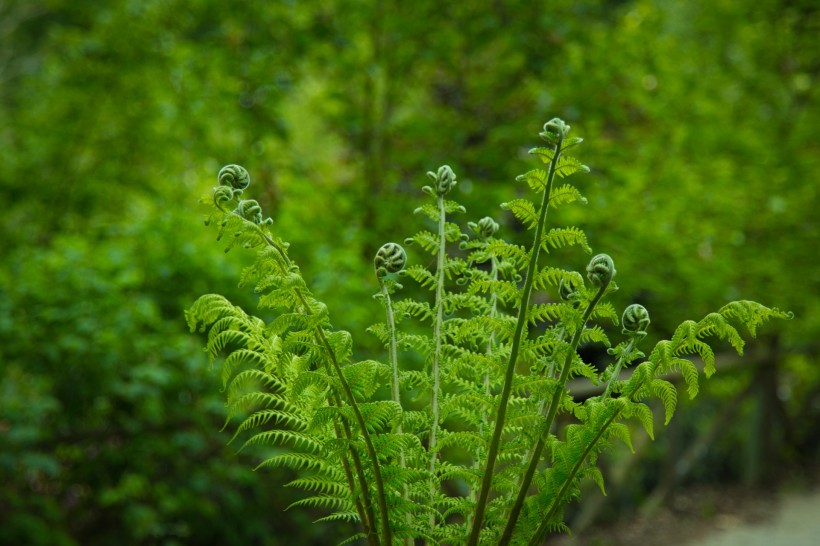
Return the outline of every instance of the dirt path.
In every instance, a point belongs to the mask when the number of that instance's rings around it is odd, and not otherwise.
[[[820,546],[820,492],[816,491],[812,493],[796,493],[786,494],[776,506],[776,510],[771,519],[752,524],[741,520],[730,520],[723,522],[724,529],[718,530],[702,538],[685,542],[685,546],[776,546],[780,545],[797,546]]]
[[[669,504],[649,518],[635,513],[623,516],[618,523],[593,527],[570,536],[556,536],[546,543],[552,546],[815,546],[820,546],[820,484],[816,478],[791,483],[790,487],[766,489],[747,488],[740,486],[708,487],[704,486],[678,491]]]

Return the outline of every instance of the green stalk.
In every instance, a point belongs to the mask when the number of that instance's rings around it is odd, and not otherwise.
[[[605,391],[601,397],[601,400],[608,398],[611,394],[615,382],[619,375],[626,357],[632,352],[636,343],[635,337],[632,337],[629,342],[626,348],[617,362],[606,388]]]
[[[430,452],[430,463],[429,470],[431,475],[430,484],[430,496],[431,506],[437,490],[436,483],[436,468],[437,454],[435,450],[437,442],[437,433],[440,415],[439,404],[440,378],[440,358],[442,342],[443,305],[445,274],[444,268],[445,264],[446,241],[445,232],[445,211],[443,194],[437,196],[439,212],[438,233],[440,239],[437,260],[437,276],[435,301],[436,313],[434,327],[434,336],[435,344],[432,367],[433,380],[432,403],[432,422],[430,439],[428,448]],[[436,516],[434,512],[430,516],[430,528],[431,536],[436,524]]]
[[[561,403],[570,371],[573,357],[576,351],[587,322],[595,307],[606,291],[608,284],[602,284],[593,299],[589,302],[578,328],[574,334],[561,371],[557,386],[550,403],[548,412],[542,424],[543,428],[538,442],[530,457],[530,461],[519,488],[518,494],[512,508],[498,546],[504,546],[509,544],[533,477],[540,460],[551,427]]]
[[[498,452],[509,399],[511,392],[514,374],[525,326],[527,322],[527,316],[542,239],[543,232],[549,206],[551,192],[563,141],[563,136],[559,136],[554,155],[549,167],[548,181],[543,193],[540,213],[532,247],[515,331],[509,360],[506,371],[493,433],[487,455],[487,459],[478,500],[476,506],[475,516],[468,541],[466,546],[477,546],[493,478],[494,468]]]
[[[375,522],[375,515],[373,511],[368,487],[364,477],[360,459],[351,445],[349,449],[355,465],[357,469],[357,477],[364,501],[364,503],[356,497],[355,504],[358,513],[361,520],[363,529],[368,541],[369,546],[380,546],[380,540],[374,528]],[[353,473],[347,458],[343,456],[341,459],[349,489],[353,493],[356,489],[353,479]],[[337,438],[341,438],[342,434],[339,430],[339,424],[334,421],[334,430]],[[349,427],[345,422],[345,433],[348,438],[352,438],[352,433],[349,429]],[[340,406],[341,402],[334,393],[333,398],[336,405]]]
[[[398,371],[396,331],[394,313],[389,290],[381,278],[379,280],[381,289],[386,302],[387,312],[387,321],[389,333],[389,355],[392,373],[392,383],[391,388],[393,401],[401,407],[400,388]],[[406,458],[404,448],[400,452],[400,464],[401,468],[406,468]],[[403,498],[408,500],[409,496],[408,484],[403,484]],[[406,546],[413,546],[413,539],[408,536],[405,540]],[[406,514],[406,521],[409,528],[412,523],[412,515]],[[403,433],[401,421],[395,429],[399,434]]]
[[[553,358],[545,375],[549,379],[553,379],[555,374],[556,360]],[[523,455],[522,458],[521,464],[526,464],[535,452],[536,446],[534,443],[530,448],[527,454]],[[545,415],[545,411],[547,410],[547,399],[542,399],[539,405],[538,415]],[[562,327],[557,337],[559,342],[563,341],[565,333],[565,328]],[[521,481],[517,483],[520,485]]]
[[[349,405],[352,409],[358,426],[361,430],[367,451],[372,463],[374,479],[377,491],[377,499],[381,515],[381,527],[385,546],[392,546],[392,539],[389,524],[389,511],[387,506],[383,480],[378,462],[378,457],[364,419],[349,384],[343,374],[341,368],[322,328],[317,326],[315,330],[318,338],[328,353],[332,365],[341,384]],[[310,315],[310,310],[306,307],[306,312]],[[297,289],[300,299],[301,295]]]
[[[607,428],[611,425],[621,412],[623,408],[618,408],[613,415],[607,421],[592,441],[586,448],[582,455],[575,464],[566,480],[554,499],[547,513],[533,536],[528,543],[528,546],[538,546],[540,543],[540,538],[546,531],[550,521],[561,504],[563,498],[568,490],[586,458],[603,435]]]
[[[485,399],[489,399],[491,391],[490,386],[489,368],[483,372],[483,382]],[[490,317],[497,317],[498,296],[494,292],[491,296],[491,306]],[[494,281],[498,279],[498,262],[494,255],[491,259],[491,277]],[[495,343],[495,331],[490,333],[490,338],[487,343],[486,355],[491,357]],[[489,420],[485,411],[482,416],[482,422],[479,427],[479,436],[483,437],[485,428],[489,425]],[[474,467],[477,471],[482,457],[482,451],[480,447],[477,450]],[[471,488],[470,497],[473,501],[476,499],[476,491]],[[473,515],[469,515],[467,519],[468,526],[472,521]]]
[[[343,374],[341,368],[322,328],[316,325],[314,335],[327,352],[331,365],[341,384],[348,405],[352,408],[357,425],[360,428],[373,469],[373,474],[377,492],[377,500],[380,513],[382,537],[386,546],[392,546],[392,539],[389,524],[389,515],[384,488],[384,484],[378,462],[378,457],[364,419],[349,384]],[[278,251],[286,263],[291,263],[283,249],[258,226],[255,225],[264,242]],[[293,289],[299,299],[306,314],[312,316],[313,312],[299,289]],[[352,440],[352,432],[349,432],[349,440]],[[357,456],[354,451],[354,463]]]
[[[609,427],[621,413],[623,407],[618,407],[615,412],[604,424],[599,432],[586,448],[581,457],[576,462],[564,483],[554,499],[547,514],[543,518],[542,522],[529,542],[529,546],[538,546],[540,539],[546,531],[550,521],[561,504],[564,496],[568,490],[586,458]],[[606,390],[602,396],[602,400],[606,399],[611,393],[612,385],[617,378],[624,361],[634,348],[637,340],[634,336],[630,341],[627,348],[617,362],[615,369]],[[639,390],[639,386],[634,389],[635,393]]]
[[[387,321],[389,337],[389,353],[392,375],[392,383],[391,388],[393,401],[401,406],[399,378],[398,372],[397,351],[396,331],[394,313],[389,292],[385,284],[380,280],[381,290],[386,302],[387,312]],[[397,431],[401,434],[402,430],[401,422],[397,427]],[[404,461],[401,465],[404,466]]]
[[[546,376],[547,378],[552,379],[555,374],[556,361],[553,359],[549,366]],[[559,342],[563,340],[566,332],[564,327],[562,327],[557,337]],[[544,403],[543,401],[540,410],[543,411],[544,407]]]

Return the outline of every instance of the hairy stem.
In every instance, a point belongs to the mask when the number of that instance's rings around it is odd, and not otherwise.
[[[541,542],[540,537],[542,537],[547,530],[549,523],[559,507],[560,507],[564,497],[571,485],[584,462],[589,454],[609,427],[621,413],[622,408],[618,408],[615,412],[604,424],[591,442],[587,446],[567,477],[559,491],[554,498],[549,510],[542,520],[542,522],[528,543],[528,546],[538,546]]]
[[[469,546],[477,546],[493,478],[494,468],[500,445],[501,437],[506,416],[507,406],[511,392],[515,369],[527,319],[527,315],[542,241],[542,237],[550,200],[550,196],[563,141],[563,137],[559,137],[552,160],[549,167],[548,181],[543,193],[539,218],[530,255],[526,278],[522,293],[517,323],[511,348],[510,358],[506,370],[492,437],[488,450],[484,473],[475,512],[475,517],[467,544]]]
[[[386,285],[380,281],[382,293],[385,299],[388,331],[389,335],[389,353],[392,375],[392,381],[391,388],[393,401],[401,407],[400,390],[397,356],[397,346],[395,322],[393,307],[389,291]],[[401,434],[402,430],[401,422],[397,427],[397,431]]]
[[[609,427],[621,413],[623,407],[619,407],[611,417],[607,420],[576,462],[559,491],[553,500],[549,510],[542,520],[542,522],[529,542],[529,546],[537,546],[541,538],[546,531],[549,524],[556,511],[563,501],[564,496],[571,485],[586,458]],[[612,375],[605,391],[601,397],[602,401],[607,399],[611,394],[614,383],[617,379],[624,362],[631,353],[636,345],[637,339],[632,336],[628,345],[618,360]]]
[[[375,522],[375,517],[366,481],[365,481],[360,459],[352,446],[348,449],[353,459],[357,477],[364,502],[357,498],[355,500],[355,505],[362,523],[363,531],[367,538],[369,546],[380,546],[380,541],[377,533],[374,528]],[[343,456],[341,459],[349,489],[353,493],[356,489],[353,479],[353,473],[347,458]],[[338,423],[334,422],[334,428],[337,439],[342,437],[342,432],[340,432]],[[352,437],[352,433],[345,422],[345,434],[348,439]],[[338,395],[333,395],[334,402],[338,407],[342,404],[338,399]]]
[[[491,391],[490,382],[489,369],[485,369],[483,375],[484,399],[489,399]],[[498,298],[497,294],[492,293],[490,300],[491,304],[490,317],[497,317]],[[493,353],[495,345],[495,331],[492,331],[487,343],[486,354],[489,358]],[[490,275],[493,280],[498,280],[498,260],[494,255],[491,259],[491,271]],[[485,411],[482,415],[482,421],[479,427],[479,436],[483,437],[485,429],[489,426],[489,417]],[[476,452],[474,467],[478,471],[480,462],[483,457],[483,451],[480,446]],[[470,499],[476,500],[476,490],[471,488],[470,493]],[[472,521],[473,515],[471,513],[467,519],[468,526]]]
[[[554,378],[555,373],[556,363],[555,359],[552,359],[546,374],[546,377],[550,379]],[[559,342],[563,341],[566,331],[565,327],[561,327],[561,328],[556,337]],[[545,401],[542,401],[540,408],[542,412],[544,408]]]
[[[563,365],[556,389],[550,402],[548,412],[544,419],[539,440],[532,452],[528,466],[520,484],[518,494],[512,508],[498,546],[504,546],[509,544],[516,524],[527,495],[528,490],[537,467],[551,428],[561,402],[572,365],[572,361],[576,351],[587,322],[595,307],[606,291],[608,284],[603,284],[588,305],[578,327],[573,336]]]
[[[445,214],[444,199],[442,195],[438,195],[439,220],[438,224],[439,246],[437,260],[435,306],[436,310],[434,326],[434,339],[435,345],[432,366],[433,381],[432,400],[432,424],[429,444],[430,460],[429,470],[431,475],[430,488],[430,500],[432,505],[437,490],[436,479],[436,467],[437,457],[436,446],[440,414],[439,403],[440,379],[440,361],[442,341],[443,306],[445,274],[445,254],[446,250],[445,223],[446,219]],[[430,528],[431,534],[436,525],[436,513],[430,513]]]
[[[314,334],[327,353],[331,365],[342,387],[348,405],[352,408],[357,425],[361,432],[370,459],[377,491],[377,501],[380,513],[382,538],[386,546],[392,546],[392,540],[389,523],[389,513],[377,454],[362,414],[349,384],[344,376],[340,365],[323,329],[317,325]],[[258,226],[255,226],[264,242],[276,250],[287,264],[291,263],[283,248],[279,245]],[[312,316],[313,312],[301,291],[297,287],[294,291],[301,303],[305,314]],[[352,431],[346,430],[349,434],[348,439],[353,440]],[[353,452],[354,459],[359,456]]]
[[[526,464],[532,458],[538,444],[533,444],[527,453],[522,456],[521,465]],[[549,379],[554,379],[557,361],[553,358],[550,363],[545,375]],[[548,399],[544,398],[539,404],[538,415],[544,415],[547,410]],[[566,330],[563,326],[557,334],[557,341],[559,342],[563,341]],[[520,485],[520,476],[518,482],[517,480],[516,485]]]
[[[387,506],[383,480],[381,474],[378,458],[363,416],[356,402],[355,397],[342,371],[339,363],[325,334],[323,329],[316,326],[316,335],[328,354],[331,363],[341,384],[348,403],[353,411],[356,422],[361,431],[373,469],[373,473],[377,491],[377,501],[379,506],[381,518],[381,528],[385,545],[390,546],[392,541],[389,523],[389,511]]]
[[[397,346],[396,331],[394,313],[390,292],[384,282],[380,278],[380,285],[382,293],[385,299],[386,306],[387,322],[389,333],[389,353],[392,375],[392,383],[391,388],[393,401],[401,406],[399,375],[398,373]],[[406,456],[403,448],[400,452],[400,464],[401,468],[406,468]],[[409,499],[409,489],[407,484],[403,484],[403,499]],[[409,528],[412,524],[412,518],[411,514],[406,514],[406,522]],[[402,425],[400,421],[395,430],[400,434],[403,433]],[[413,540],[409,536],[405,540],[406,546],[412,546]]]
[[[626,358],[630,355],[636,344],[636,339],[632,336],[626,348],[618,360],[605,390],[601,397],[602,400],[608,398],[611,394],[615,382],[618,378],[624,362]]]

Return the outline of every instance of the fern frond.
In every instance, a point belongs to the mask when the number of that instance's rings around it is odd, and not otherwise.
[[[600,302],[593,311],[590,317],[592,319],[598,319],[605,318],[610,320],[614,326],[618,326],[620,321],[619,320],[618,314],[613,305],[609,302]]]
[[[367,538],[367,535],[365,533],[359,532],[344,540],[336,546],[344,546]]]
[[[314,520],[314,523],[333,522],[343,521],[349,523],[355,523],[359,522],[359,515],[354,511],[343,511],[335,512],[327,516]],[[296,502],[288,507],[288,508],[296,506]]]
[[[732,302],[722,307],[718,313],[727,318],[739,320],[748,330],[751,336],[756,337],[756,328],[773,318],[789,320],[793,319],[794,314],[790,312],[786,312],[782,311],[777,308],[770,308],[753,301],[741,300]]]
[[[554,228],[545,233],[542,238],[541,247],[545,252],[549,252],[550,248],[557,249],[563,248],[567,246],[576,245],[580,246],[585,252],[592,253],[592,249],[588,245],[586,234],[579,228],[571,227],[565,228]]]
[[[438,253],[440,244],[440,238],[437,234],[424,230],[411,237],[404,240],[406,244],[418,244],[423,250],[435,256]]]
[[[351,522],[358,522],[358,514],[355,513],[353,504],[350,500],[329,495],[316,495],[293,502],[285,509],[288,510],[295,507],[301,507],[320,508],[334,510],[344,510],[344,512],[338,512],[315,521],[330,521],[342,519]]]
[[[543,163],[548,165],[551,161],[552,162],[555,156],[555,148],[551,147],[536,147],[529,150],[528,151],[529,154],[537,156]]]
[[[537,193],[543,192],[547,185],[548,181],[548,173],[542,169],[535,169],[521,175],[516,178],[517,181],[525,181],[532,190]],[[534,152],[530,149],[530,153]]]
[[[195,332],[198,328],[200,332],[204,332],[206,328],[221,318],[228,316],[234,316],[237,308],[232,304],[223,296],[216,294],[208,294],[200,297],[194,302],[189,310],[185,311],[185,315],[190,331]]]
[[[404,269],[404,273],[422,286],[429,289],[434,290],[436,286],[436,279],[434,275],[424,267],[420,265],[413,265]]]
[[[236,371],[245,365],[249,365],[253,368],[261,370],[269,369],[271,362],[271,355],[269,354],[243,348],[239,348],[228,355],[223,362],[222,371],[222,380],[223,388],[227,388],[232,378],[236,375]],[[266,378],[266,382],[273,382]]]
[[[303,430],[307,428],[307,424],[300,415],[292,412],[270,409],[264,409],[256,412],[242,422],[237,428],[232,438],[228,443],[232,443],[242,432],[263,426],[269,423],[274,426],[279,426],[284,425],[297,430]]]
[[[394,309],[398,321],[399,316],[413,317],[423,321],[429,320],[433,318],[433,311],[428,302],[419,302],[408,299],[407,299],[394,302]]]
[[[296,431],[286,430],[280,429],[260,432],[255,434],[248,439],[239,450],[240,452],[250,445],[269,446],[278,446],[276,447],[290,446],[310,452],[319,453],[322,451],[322,444],[314,436]]]
[[[560,177],[565,178],[577,172],[589,172],[589,168],[581,163],[573,157],[563,154],[558,159],[556,168],[556,172]],[[532,148],[529,153],[537,156],[546,164],[551,163],[555,155],[555,149],[547,147]]]
[[[381,382],[386,381],[390,373],[390,368],[383,364],[373,360],[365,360],[358,362],[349,364],[342,367],[342,372],[358,400],[368,400],[381,385]]]
[[[604,330],[599,325],[594,325],[594,326],[584,329],[580,338],[582,343],[588,343],[592,342],[596,343],[600,343],[607,347],[612,346]]]
[[[365,419],[368,429],[373,432],[391,429],[395,423],[400,422],[402,414],[402,409],[399,404],[391,400],[360,403],[359,407]]]
[[[587,204],[588,200],[581,194],[579,190],[570,184],[564,184],[564,185],[553,189],[550,195],[550,206],[559,206],[577,201],[583,204]],[[558,172],[559,176],[561,174],[559,170]]]
[[[512,281],[485,279],[474,279],[469,288],[470,293],[490,293],[494,295],[501,301],[508,304],[511,304],[519,300],[520,295],[520,289],[516,283]]]
[[[338,362],[344,362],[348,360],[353,353],[352,337],[350,333],[343,330],[337,331],[325,331],[325,337],[329,346]]]
[[[325,469],[328,463],[324,454],[318,453],[284,452],[275,455],[264,460],[255,467],[255,470],[266,467],[275,468],[288,468],[295,471],[319,471]]]
[[[607,440],[614,438],[623,442],[633,454],[635,451],[632,443],[630,429],[622,423],[613,422],[609,426],[605,435],[604,435]]]
[[[485,449],[487,444],[486,440],[476,433],[467,431],[454,431],[442,430],[442,434],[439,438],[437,446],[437,452],[447,447],[456,446],[474,452],[479,449]]]
[[[463,234],[460,228],[457,224],[449,222],[445,222],[444,228],[445,240],[448,242],[456,242],[466,240],[467,236]]]
[[[285,484],[285,487],[297,487],[310,492],[337,498],[345,498],[348,494],[348,488],[343,479],[337,481],[331,480],[324,476],[309,476],[295,479]]]
[[[660,379],[653,379],[649,386],[649,389],[653,395],[661,400],[664,406],[665,414],[665,424],[669,423],[674,413],[677,402],[677,391],[674,385],[667,381]]]
[[[556,170],[556,174],[562,178],[565,178],[578,172],[587,173],[589,172],[589,168],[581,163],[576,158],[562,154],[559,160]]]
[[[414,210],[414,214],[423,214],[436,223],[439,220],[440,210],[438,206],[430,203],[427,203],[422,205]],[[442,202],[443,207],[446,214],[462,213],[466,212],[466,209],[458,203],[454,201],[444,199]]]
[[[501,209],[508,210],[529,229],[533,229],[537,225],[539,216],[532,202],[527,199],[518,199],[501,204]]]
[[[224,385],[228,405],[232,404],[240,394],[244,394],[251,390],[258,391],[263,387],[274,394],[283,394],[286,390],[285,384],[278,378],[269,372],[262,370],[251,368],[242,371],[233,376],[228,383]]]
[[[619,399],[624,401],[624,409],[623,414],[624,418],[636,418],[644,428],[651,439],[654,440],[654,415],[650,407],[643,403],[637,402],[633,402],[624,397]]]
[[[521,270],[525,268],[529,261],[529,256],[525,248],[519,245],[511,244],[499,239],[494,239],[487,243],[487,252],[501,260],[514,264],[515,270]]]
[[[549,303],[547,304],[539,304],[531,306],[528,311],[527,318],[528,322],[534,326],[538,323],[560,320],[562,308],[566,305],[559,303]]]
[[[598,370],[592,365],[583,361],[579,358],[573,359],[572,366],[570,370],[570,376],[573,377],[582,376],[590,379],[593,384],[597,385],[599,381],[598,378]],[[571,397],[566,397],[566,402],[572,402]]]

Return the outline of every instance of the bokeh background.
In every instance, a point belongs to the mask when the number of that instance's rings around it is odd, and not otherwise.
[[[625,520],[663,506],[692,484],[774,484],[801,479],[820,455],[820,366],[820,276],[817,187],[820,170],[820,113],[818,100],[820,5],[813,0],[584,0],[479,2],[401,1],[6,0],[0,8],[0,543],[36,545],[179,544],[327,544],[347,530],[309,523],[321,514],[282,510],[299,495],[280,486],[289,476],[251,469],[257,458],[228,447],[217,369],[210,369],[198,336],[188,333],[181,313],[201,293],[220,292],[253,311],[254,295],[235,287],[247,255],[222,253],[196,204],[224,163],[241,163],[253,174],[252,197],[259,200],[319,297],[328,303],[335,324],[353,332],[359,357],[383,353],[365,328],[379,319],[371,257],[381,243],[410,236],[425,223],[411,212],[420,203],[424,172],[448,162],[460,177],[454,197],[468,207],[468,220],[492,214],[514,240],[521,230],[497,205],[525,192],[513,178],[535,165],[526,153],[544,122],[559,115],[587,140],[575,153],[593,172],[576,180],[590,204],[557,210],[551,221],[584,227],[594,250],[611,253],[619,271],[617,305],[638,301],[650,308],[654,343],[686,318],[697,318],[733,299],[752,299],[796,313],[795,321],[765,327],[741,363],[727,356],[694,404],[681,401],[678,417],[653,443],[637,442],[637,458],[618,451],[603,464],[612,484],[607,501],[592,491],[572,515],[579,534],[595,521]],[[558,266],[581,268],[589,258],[576,249],[552,256]]]

